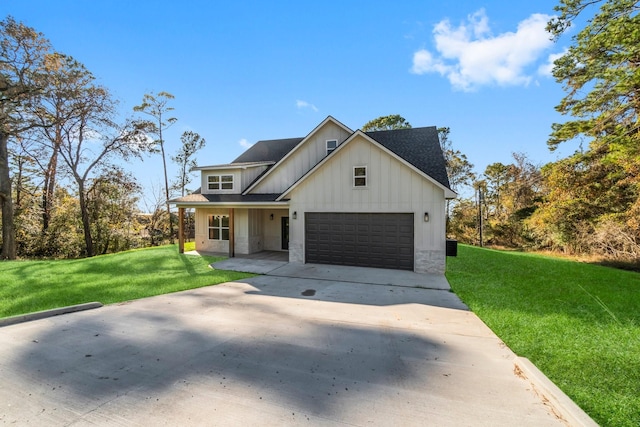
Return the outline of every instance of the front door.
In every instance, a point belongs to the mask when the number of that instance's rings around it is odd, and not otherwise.
[[[287,217],[282,217],[281,220],[281,230],[282,242],[281,246],[282,250],[288,250],[289,248],[289,218]]]

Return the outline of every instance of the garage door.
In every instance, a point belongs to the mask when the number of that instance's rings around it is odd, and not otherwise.
[[[305,255],[307,263],[331,264],[409,270],[413,270],[414,248],[414,227],[413,214],[379,213],[305,213]]]

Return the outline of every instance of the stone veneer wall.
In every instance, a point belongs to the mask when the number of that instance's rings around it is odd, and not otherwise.
[[[444,274],[446,269],[446,251],[428,250],[416,250],[414,257],[414,272],[421,273]]]
[[[295,243],[291,241],[289,243],[289,262],[292,263],[304,263],[303,248],[302,244],[296,243]]]

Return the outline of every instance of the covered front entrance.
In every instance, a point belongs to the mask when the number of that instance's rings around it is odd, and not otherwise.
[[[312,263],[408,270],[412,271],[414,267],[414,219],[412,213],[314,213],[306,212],[305,217],[305,262]]]
[[[195,214],[195,221],[196,229],[195,238],[196,250],[201,252],[220,253],[228,253],[230,257],[251,254],[266,251],[274,251],[283,252],[284,256],[288,258],[289,236],[289,210],[281,207],[259,206],[255,207],[197,206]],[[184,208],[179,208],[180,233],[179,250],[183,253],[184,243]]]

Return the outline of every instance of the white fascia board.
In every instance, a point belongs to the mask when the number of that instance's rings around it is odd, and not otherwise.
[[[235,164],[214,165],[208,166],[201,166],[193,168],[194,171],[201,170],[199,171],[212,170],[221,170],[242,169],[246,169],[255,167],[268,166],[275,164],[272,160],[268,162],[261,162],[251,163],[241,164],[243,163]]]
[[[280,209],[288,207],[289,203],[288,201],[281,201],[277,202],[249,202],[240,204],[231,202],[218,202],[214,203],[210,202],[196,202],[174,203],[170,203],[179,208],[213,208],[217,207],[234,208],[242,209],[243,208],[260,208],[264,209],[273,208],[278,208]]]

